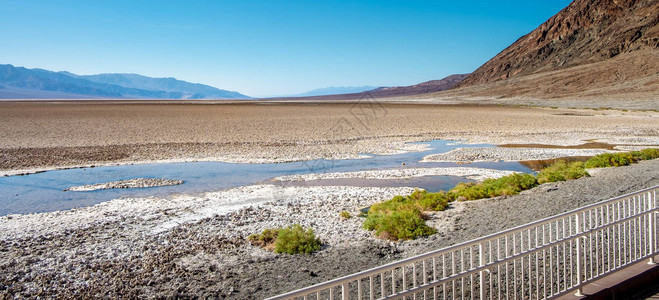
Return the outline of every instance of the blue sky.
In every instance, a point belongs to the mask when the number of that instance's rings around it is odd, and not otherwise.
[[[0,63],[59,71],[64,70],[79,74],[114,73],[136,73],[157,77],[169,77],[207,84],[257,97],[300,93],[312,89],[331,86],[384,86],[407,85],[444,77],[451,74],[471,72],[520,37],[532,30],[569,4],[569,0],[533,1],[424,1],[418,0],[396,1],[383,0],[363,1],[311,1],[283,0],[255,1],[249,0],[219,1],[64,1],[0,0]]]

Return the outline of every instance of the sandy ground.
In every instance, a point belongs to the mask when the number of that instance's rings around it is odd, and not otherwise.
[[[496,106],[462,105],[394,104],[372,99],[342,104],[333,103],[315,104],[268,103],[260,104],[223,104],[144,102],[30,102],[24,103],[0,102],[0,170],[20,171],[114,163],[130,163],[165,160],[170,161],[215,160],[234,162],[277,162],[326,158],[356,158],[361,153],[389,154],[415,150],[408,142],[438,139],[465,140],[472,143],[577,145],[592,140],[627,145],[659,145],[659,113],[651,111],[586,110]]]

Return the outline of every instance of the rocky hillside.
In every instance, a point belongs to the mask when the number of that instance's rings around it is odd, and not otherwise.
[[[588,64],[605,62],[622,55],[639,52],[645,54],[632,56],[639,59],[622,59],[630,65],[622,66],[618,65],[604,66],[601,71],[607,73],[606,77],[620,77],[619,67],[635,69],[647,69],[646,62],[651,62],[659,48],[659,0],[575,0],[570,5],[528,34],[524,36],[479,68],[460,83],[459,87],[466,87],[534,74],[571,68]],[[571,83],[584,86],[592,84],[594,79],[586,77],[572,78]],[[656,74],[658,70],[654,69],[642,71],[628,79],[637,79],[644,76]]]

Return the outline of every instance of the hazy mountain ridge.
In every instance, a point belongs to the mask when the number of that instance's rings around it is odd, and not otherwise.
[[[207,85],[196,83],[192,83],[175,79],[170,77],[166,78],[154,78],[136,74],[114,73],[107,73],[95,75],[85,75],[80,77],[93,82],[116,85],[125,87],[152,90],[158,90],[173,93],[183,93],[191,96],[191,99],[212,98],[230,98],[234,99],[241,98],[250,98],[239,93],[220,89]]]
[[[287,96],[290,97],[301,97],[318,96],[339,94],[343,94],[358,93],[377,89],[382,87],[374,86],[342,86],[338,87],[329,87],[314,89],[303,93]]]
[[[0,84],[9,87],[18,89],[19,94],[4,95],[0,94],[0,98],[13,98],[12,95],[23,95],[27,98],[40,98],[40,94],[48,95],[50,94],[66,98],[81,98],[81,96],[89,96],[93,98],[127,98],[150,99],[249,99],[249,97],[236,92],[228,91],[201,84],[191,83],[171,78],[153,78],[135,74],[116,74],[78,75],[68,72],[56,72],[40,69],[29,69],[6,64],[8,65],[0,65]]]
[[[409,86],[381,87],[371,90],[358,93],[339,94],[318,96],[302,97],[294,97],[278,98],[281,99],[301,99],[324,100],[350,100],[361,99],[365,97],[381,98],[392,97],[400,97],[423,94],[438,92],[447,90],[452,88],[462,81],[462,80],[470,74],[454,74],[439,80],[432,80]]]

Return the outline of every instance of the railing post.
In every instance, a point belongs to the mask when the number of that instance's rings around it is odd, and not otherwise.
[[[655,264],[654,254],[656,250],[656,246],[655,246],[657,234],[655,222],[656,218],[656,214],[657,213],[653,212],[648,215],[649,219],[648,225],[649,239],[648,239],[650,246],[650,258],[648,264]],[[648,205],[648,210],[652,211],[655,209],[656,201],[656,189],[652,193],[648,193],[649,198]]]
[[[582,283],[582,255],[581,238],[580,236],[576,238],[576,256],[577,278],[577,290],[575,294],[577,296],[583,296]],[[575,216],[576,235],[578,235],[582,232],[580,219],[579,212]]]
[[[349,292],[348,283],[343,283],[342,286],[342,300],[347,300],[349,299],[348,294]]]
[[[481,300],[485,299],[485,282],[484,278],[485,272],[484,270],[479,272],[480,276],[479,285],[480,283],[480,298]],[[479,245],[479,268],[483,268],[485,264],[485,258],[483,244],[485,242],[480,242]]]

